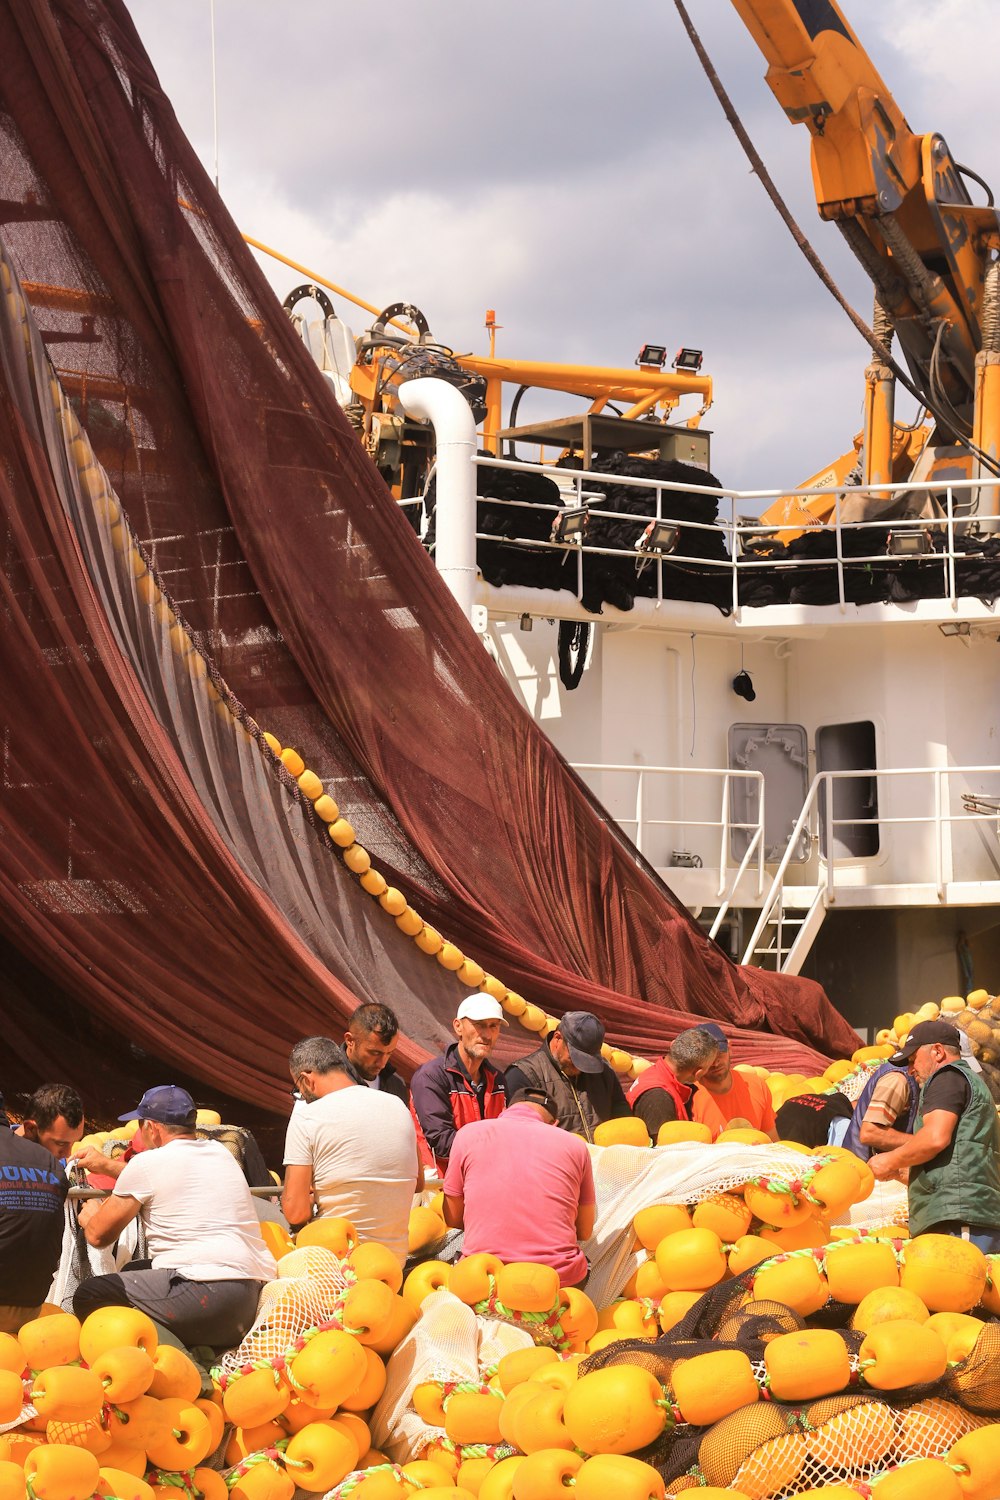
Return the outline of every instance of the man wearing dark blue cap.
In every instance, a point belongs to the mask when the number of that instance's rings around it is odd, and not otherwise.
[[[175,1084],[148,1089],[135,1109],[119,1117],[123,1121],[138,1120],[142,1151],[123,1168],[109,1197],[84,1228],[87,1242],[99,1249],[114,1243],[128,1223],[141,1216],[150,1260],[81,1283],[73,1297],[74,1312],[81,1319],[100,1306],[117,1305],[138,1307],[190,1347],[200,1344],[219,1350],[238,1344],[256,1316],[261,1287],[275,1275],[275,1262],[264,1244],[246,1180],[234,1157],[221,1143],[195,1136],[196,1107],[189,1093]]]
[[[777,1140],[777,1130],[770,1091],[762,1079],[755,1074],[737,1071],[731,1065],[728,1036],[720,1025],[711,1022],[701,1024],[697,1029],[717,1042],[718,1050],[715,1059],[700,1077],[691,1106],[691,1118],[711,1128],[713,1140],[723,1131],[737,1124],[748,1125]]]
[[[927,1233],[950,1234],[969,1240],[989,1255],[1000,1253],[1000,1129],[992,1096],[979,1075],[963,1057],[960,1031],[948,1022],[933,1020],[914,1024],[900,1050],[889,1060],[895,1065],[911,1068],[920,1090],[912,1135],[899,1135],[899,1143],[868,1161],[877,1180],[908,1175],[909,1230],[912,1236]]]
[[[606,1030],[597,1016],[586,1012],[567,1012],[543,1045],[508,1068],[504,1074],[507,1096],[526,1088],[542,1089],[555,1101],[558,1111],[556,1124],[591,1141],[597,1125],[609,1119],[628,1116],[631,1112],[617,1075],[601,1054]]]

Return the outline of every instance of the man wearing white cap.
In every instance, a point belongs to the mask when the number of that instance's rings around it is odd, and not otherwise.
[[[432,1059],[416,1070],[411,1081],[411,1107],[440,1172],[445,1171],[456,1131],[473,1121],[496,1118],[504,1111],[506,1100],[503,1075],[488,1061],[500,1034],[500,1027],[507,1024],[499,1001],[485,994],[474,994],[462,1001],[452,1024],[456,1039],[440,1057]]]

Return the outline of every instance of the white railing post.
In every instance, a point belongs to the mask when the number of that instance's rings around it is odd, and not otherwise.
[[[727,852],[729,840],[730,821],[728,811],[730,800],[729,796],[730,786],[730,775],[728,769],[722,782],[722,805],[720,811],[720,828],[719,881],[717,892],[717,898],[722,898],[725,886],[725,872],[727,864]]]
[[[833,778],[827,773],[823,773],[826,780],[826,796],[824,806],[824,811],[826,827],[826,841],[827,857],[826,886],[828,900],[832,901],[834,892],[836,856],[833,841],[833,833],[835,822],[833,815],[833,797],[834,789]]]
[[[762,773],[760,773],[759,790],[758,819],[759,842],[758,847],[758,872],[757,893],[758,897],[762,894],[766,861],[766,843],[765,839],[766,819],[765,801],[766,797],[766,783]]]
[[[937,892],[939,900],[944,900],[944,830],[942,818],[942,784],[944,772],[940,769],[936,769],[933,774],[934,798],[934,817],[935,827]]]
[[[732,610],[734,619],[739,623],[740,617],[739,584],[739,555],[741,543],[741,536],[737,520],[736,496],[730,496],[731,516],[730,551],[732,591]]]

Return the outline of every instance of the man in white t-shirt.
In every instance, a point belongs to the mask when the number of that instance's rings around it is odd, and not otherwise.
[[[342,1048],[329,1038],[315,1037],[298,1042],[289,1057],[290,1074],[305,1103],[296,1108],[289,1122],[284,1155],[285,1172],[282,1208],[290,1224],[301,1225],[313,1216],[349,1218],[362,1239],[382,1242],[403,1263],[407,1257],[409,1213],[420,1173],[415,1130],[409,1111],[397,1096],[356,1084]]]
[[[190,1093],[174,1084],[148,1089],[136,1109],[118,1118],[137,1121],[142,1150],[120,1172],[112,1192],[83,1229],[88,1243],[99,1249],[113,1244],[130,1221],[141,1216],[150,1260],[81,1283],[73,1297],[74,1312],[81,1320],[96,1308],[111,1305],[135,1306],[174,1333],[185,1345],[225,1349],[238,1344],[256,1316],[261,1287],[276,1274],[275,1260],[264,1244],[246,1179],[232,1154],[220,1143],[195,1136],[196,1109]]]

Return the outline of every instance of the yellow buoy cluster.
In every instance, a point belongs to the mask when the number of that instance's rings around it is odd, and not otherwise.
[[[224,1455],[244,1488],[248,1482],[264,1487],[247,1500],[287,1500],[281,1472],[303,1488],[301,1471],[289,1467],[289,1458],[302,1460],[300,1434],[318,1426],[324,1433],[345,1421],[355,1436],[386,1381],[374,1373],[373,1354],[386,1359],[420,1316],[425,1303],[443,1289],[479,1314],[526,1330],[535,1342],[484,1373],[481,1381],[424,1380],[414,1388],[410,1402],[427,1431],[416,1459],[398,1466],[366,1445],[340,1477],[325,1487],[338,1497],[359,1492],[363,1500],[420,1494],[491,1500],[561,1500],[569,1487],[594,1500],[609,1493],[639,1500],[662,1500],[665,1488],[655,1468],[629,1456],[671,1421],[668,1396],[655,1380],[642,1381],[649,1402],[641,1415],[634,1409],[634,1375],[626,1370],[610,1381],[599,1376],[571,1397],[570,1386],[597,1330],[598,1310],[582,1291],[561,1287],[555,1270],[535,1263],[507,1263],[489,1255],[471,1255],[450,1266],[430,1259],[416,1266],[404,1280],[394,1257],[377,1243],[358,1243],[354,1226],[342,1219],[318,1219],[293,1239],[271,1224],[261,1228],[278,1260],[279,1279],[265,1291],[260,1323],[240,1348],[244,1363],[219,1381],[223,1411],[236,1428]],[[308,1286],[325,1284],[324,1320],[283,1342],[275,1333],[281,1322],[283,1282],[300,1305],[317,1306]],[[329,1439],[341,1465],[349,1457],[349,1444]],[[600,1387],[619,1387],[616,1416]],[[602,1423],[583,1441],[597,1409]],[[321,1438],[310,1431],[310,1458]],[[416,1222],[421,1230],[435,1229],[422,1217]],[[356,1299],[360,1287],[366,1288],[364,1305]],[[318,1419],[302,1426],[307,1411]]]
[[[831,1148],[797,1179],[752,1178],[740,1188],[706,1195],[693,1206],[670,1204],[642,1208],[633,1219],[636,1248],[645,1255],[625,1287],[623,1297],[600,1315],[598,1348],[621,1337],[653,1337],[674,1327],[705,1291],[725,1280],[761,1266],[757,1296],[773,1298],[811,1313],[831,1297],[823,1273],[823,1260],[837,1232],[830,1229],[830,1220],[869,1195],[875,1183],[869,1168],[849,1153]],[[885,1264],[893,1260],[892,1247],[884,1243]]]
[[[567,1490],[589,1499],[662,1500],[669,1492],[647,1453],[677,1432],[696,1431],[698,1490],[762,1500],[774,1494],[823,1493],[832,1474],[863,1471],[871,1488],[939,1480],[934,1464],[961,1480],[960,1494],[987,1500],[1000,1429],[961,1404],[963,1370],[972,1391],[985,1357],[1000,1357],[991,1262],[972,1245],[943,1235],[888,1239],[868,1233],[830,1242],[826,1218],[868,1191],[869,1169],[841,1151],[805,1160],[800,1177],[777,1181],[765,1174],[689,1205],[652,1205],[635,1214],[634,1232],[645,1255],[627,1295],[602,1308],[543,1266],[474,1254],[452,1265],[426,1260],[404,1278],[395,1256],[377,1243],[361,1243],[350,1221],[321,1218],[292,1237],[269,1223],[261,1231],[278,1259],[278,1277],[265,1289],[259,1321],[207,1401],[200,1398],[200,1372],[182,1353],[156,1344],[156,1328],[130,1309],[106,1309],[81,1324],[67,1313],[43,1317],[0,1340],[0,1423],[15,1421],[28,1399],[35,1410],[0,1440],[0,1500],[158,1499],[181,1487],[192,1500],[293,1500],[294,1490],[373,1500],[420,1494],[433,1500],[565,1500]],[[408,1463],[396,1463],[372,1446],[370,1420],[395,1350],[443,1288],[483,1318],[507,1321],[533,1339],[472,1379],[423,1378],[409,1398],[424,1435]],[[670,1329],[705,1292],[738,1276],[741,1315],[778,1304],[807,1318],[831,1300],[849,1305],[857,1352],[838,1330],[806,1328],[774,1335],[759,1363],[737,1348],[686,1351],[681,1341],[647,1364],[632,1351]],[[948,1393],[897,1410],[886,1403],[897,1393],[948,1376]],[[410,1232],[428,1246],[444,1233],[434,1205],[415,1210]]]
[[[73,1315],[53,1309],[22,1325],[16,1335],[0,1334],[0,1423],[13,1425],[0,1438],[0,1495],[5,1500],[81,1500],[92,1495],[116,1496],[120,1500],[151,1500],[156,1492],[182,1474],[191,1492],[208,1500],[225,1500],[226,1486],[220,1473],[203,1465],[223,1439],[224,1415],[215,1401],[201,1398],[202,1376],[190,1359],[173,1346],[159,1344],[154,1324],[142,1312],[118,1306],[93,1312],[82,1324]]]
[[[984,1369],[1000,1360],[1000,1330],[994,1320],[1000,1303],[992,1278],[994,1263],[974,1246],[951,1236],[927,1235],[894,1243],[868,1236],[826,1247],[823,1254],[799,1252],[764,1263],[755,1277],[744,1276],[740,1315],[746,1320],[773,1317],[775,1302],[807,1318],[831,1298],[850,1305],[849,1331],[804,1327],[768,1336],[760,1364],[738,1347],[706,1351],[703,1338],[689,1357],[680,1339],[661,1353],[669,1421],[705,1429],[698,1442],[698,1467],[667,1493],[741,1493],[758,1500],[777,1495],[873,1496],[934,1500],[940,1495],[988,1498],[1000,1494],[1000,1427],[982,1412],[992,1399],[984,1385]],[[692,1256],[691,1280],[716,1286],[720,1279],[717,1247],[689,1239],[679,1247]],[[895,1406],[909,1391],[947,1377],[946,1393]],[[648,1239],[663,1227],[665,1210],[649,1209],[636,1219]],[[632,1321],[619,1337],[653,1338],[657,1328]],[[662,1243],[693,1232],[675,1227]],[[692,1302],[703,1294],[694,1287],[687,1295]],[[627,1362],[631,1345],[617,1356]]]

